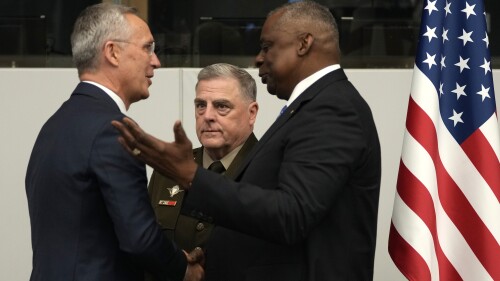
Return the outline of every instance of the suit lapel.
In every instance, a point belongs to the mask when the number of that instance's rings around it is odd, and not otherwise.
[[[224,175],[228,178],[231,179],[235,179],[236,175],[237,175],[238,167],[243,163],[247,156],[258,141],[257,140],[256,136],[252,133],[246,141],[238,153],[235,157],[230,165],[226,171]]]
[[[195,161],[199,166],[203,166],[203,147],[201,147],[193,149],[193,156]]]
[[[301,108],[320,93],[326,87],[330,84],[342,80],[347,80],[347,77],[342,69],[337,69],[325,75],[315,82],[309,87],[294,101],[288,107],[282,115],[278,117],[265,133],[247,157],[236,173],[235,178],[240,177],[248,165],[261,148],[265,146],[267,142],[283,125],[295,115],[299,113]]]

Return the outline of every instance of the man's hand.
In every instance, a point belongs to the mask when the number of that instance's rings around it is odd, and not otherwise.
[[[175,141],[171,143],[165,142],[150,135],[145,132],[133,121],[126,116],[122,121],[112,121],[112,125],[119,130],[121,136],[118,140],[128,152],[144,162],[165,176],[170,178],[177,182],[181,186],[186,188],[189,187],[195,174],[198,165],[194,162],[192,150],[192,143],[187,137],[179,120],[175,122],[174,129]]]
[[[204,271],[203,267],[205,262],[205,259],[204,254],[202,249],[198,247],[197,246],[194,250],[189,253],[189,254],[185,252],[188,263],[185,276],[183,281],[192,281],[203,280],[204,278]]]

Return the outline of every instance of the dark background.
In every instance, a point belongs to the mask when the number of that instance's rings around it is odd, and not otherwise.
[[[158,54],[163,66],[191,66],[198,67],[223,59],[227,60],[236,56],[254,57],[259,50],[259,37],[261,27],[268,12],[287,1],[279,0],[256,1],[252,0],[149,0],[149,24],[158,46]],[[391,58],[395,59],[393,67],[413,67],[396,59],[413,60],[423,0],[324,0],[319,2],[329,7],[339,24],[341,47],[345,61],[354,61],[353,66],[368,67],[386,66],[376,62],[391,62]],[[0,35],[3,41],[0,45],[0,55],[20,55],[71,56],[70,37],[73,24],[80,11],[90,5],[100,2],[95,0],[21,0],[19,1],[1,1],[0,6]],[[500,56],[500,17],[494,14],[490,18],[489,33],[491,56]],[[494,11],[500,11],[500,1],[486,0],[485,5],[489,16]]]

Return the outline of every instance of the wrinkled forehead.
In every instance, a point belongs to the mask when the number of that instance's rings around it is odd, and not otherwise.
[[[207,97],[219,97],[236,98],[240,96],[240,86],[237,80],[231,77],[214,77],[214,78],[199,80],[196,86],[196,96],[197,98],[202,96]]]

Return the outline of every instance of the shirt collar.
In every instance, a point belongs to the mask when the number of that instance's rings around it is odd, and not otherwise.
[[[227,169],[230,165],[238,153],[241,149],[243,145],[243,144],[234,149],[220,160],[224,167]],[[211,158],[206,151],[205,147],[203,150],[203,166],[206,170],[213,162],[217,161]]]
[[[99,88],[105,92],[117,105],[120,111],[124,114],[126,114],[127,111],[124,103],[122,99],[115,93],[108,88],[98,83],[91,81],[81,81],[83,82],[91,84]]]
[[[327,74],[331,72],[340,68],[340,64],[334,64],[336,65],[331,65],[324,68],[318,71],[299,82],[295,87],[289,99],[288,100],[286,105],[288,106],[296,99],[309,87],[318,80]]]

